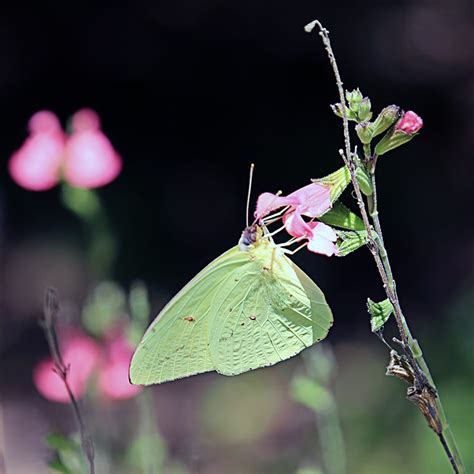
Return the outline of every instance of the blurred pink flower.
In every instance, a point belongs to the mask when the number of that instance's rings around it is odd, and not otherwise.
[[[29,122],[30,135],[25,141],[21,148],[12,155],[8,165],[10,174],[16,183],[29,190],[36,191],[43,191],[52,188],[57,184],[60,174],[60,170],[65,148],[65,136],[60,126],[59,121],[53,113],[48,111],[43,111],[37,113],[32,116]]]
[[[63,358],[65,365],[69,367],[68,374],[68,379],[72,392],[77,398],[81,398],[85,392],[88,379],[94,370],[98,362],[100,351],[98,344],[91,338],[79,332],[75,332],[71,335],[64,337],[64,343]],[[38,392],[45,398],[53,401],[65,403],[69,403],[69,397],[63,382],[59,375],[55,371],[54,363],[50,357],[40,362],[35,368],[33,374],[33,379]]]
[[[71,185],[82,188],[93,188],[103,186],[114,180],[120,172],[122,167],[122,161],[107,138],[100,130],[100,120],[97,114],[91,109],[83,109],[75,113],[72,119],[72,136],[66,136],[56,115],[48,111],[41,111],[33,115],[29,122],[30,135],[25,141],[19,150],[12,155],[9,162],[9,171],[14,181],[21,186],[29,190],[42,191],[54,187],[59,181],[63,172],[64,177]]]
[[[98,392],[104,400],[125,400],[133,397],[141,391],[143,387],[131,385],[128,376],[129,364],[134,351],[126,339],[122,331],[114,331],[106,336],[102,347],[93,339],[78,331],[74,331],[72,335],[65,335],[63,345],[63,355],[64,363],[69,366],[68,381],[75,396],[79,399],[85,394],[88,382],[97,376]],[[41,361],[33,370],[33,381],[39,393],[46,399],[57,402],[68,403],[69,399],[67,392],[61,379],[55,371],[53,360],[49,358]]]
[[[408,111],[403,115],[397,123],[395,127],[395,131],[400,131],[404,132],[408,134],[413,134],[418,132],[423,126],[423,122],[422,118],[412,111]]]

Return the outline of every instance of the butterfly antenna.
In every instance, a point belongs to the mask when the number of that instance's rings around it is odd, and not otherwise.
[[[255,166],[253,162],[250,167],[249,178],[248,192],[247,196],[246,211],[246,227],[249,227],[249,216],[250,202],[252,185],[254,168]]]

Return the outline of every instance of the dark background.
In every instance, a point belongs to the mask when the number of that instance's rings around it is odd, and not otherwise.
[[[100,191],[120,248],[112,276],[126,286],[138,277],[152,286],[157,311],[164,295],[172,294],[214,257],[237,242],[245,221],[245,203],[249,163],[256,163],[253,197],[264,191],[291,191],[307,183],[310,178],[324,176],[341,165],[338,149],[342,144],[341,122],[328,108],[338,98],[333,76],[317,34],[307,35],[302,27],[317,16],[329,29],[346,88],[360,87],[371,99],[375,113],[393,102],[422,116],[426,127],[412,143],[383,157],[378,168],[381,217],[403,307],[436,372],[454,377],[472,373],[472,350],[468,350],[468,361],[453,364],[447,356],[461,344],[450,332],[461,333],[472,341],[471,306],[467,306],[465,319],[457,319],[456,302],[471,296],[473,252],[472,234],[474,90],[474,3],[468,0],[425,1],[293,2],[223,2],[200,0],[160,2],[137,1],[126,7],[79,3],[0,8],[0,235],[2,248],[0,345],[2,384],[8,393],[31,391],[31,364],[47,350],[36,322],[45,283],[57,285],[66,299],[80,303],[94,279],[80,262],[84,236],[79,222],[58,204],[58,189],[41,193],[26,192],[11,181],[6,170],[7,157],[25,140],[27,119],[38,109],[54,110],[63,122],[80,107],[93,107],[101,116],[104,130],[125,161],[119,180]],[[344,260],[300,253],[295,259],[319,283],[332,307],[336,320],[330,339],[335,345],[354,342],[375,347],[380,343],[369,334],[365,297],[381,298],[383,293],[368,252],[364,248]],[[349,194],[343,200],[355,210],[355,202]]]

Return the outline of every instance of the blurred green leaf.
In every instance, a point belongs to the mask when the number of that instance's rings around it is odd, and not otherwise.
[[[333,208],[328,211],[322,216],[318,219],[325,224],[350,230],[359,231],[364,231],[365,229],[364,224],[361,218],[347,208],[345,205],[338,201],[334,204]]]
[[[70,450],[75,450],[80,451],[80,446],[73,440],[59,433],[50,433],[45,437],[45,441],[48,446],[53,449],[57,451]]]
[[[71,470],[66,466],[58,459],[53,460],[48,462],[48,467],[56,472],[62,473],[65,474],[73,474]]]
[[[126,297],[124,292],[118,284],[110,281],[104,281],[98,285],[88,299],[82,313],[82,321],[85,328],[92,334],[96,336],[101,336],[106,330],[112,326],[126,314]]]
[[[149,473],[161,473],[163,468],[163,464],[166,457],[166,447],[162,438],[158,433],[142,435],[135,439],[129,447],[126,454],[125,462],[128,468],[141,469],[140,472]]]
[[[143,322],[147,323],[149,318],[150,312],[150,306],[147,287],[143,282],[135,282],[132,286],[129,296],[129,302],[131,313],[132,318]]]
[[[302,468],[297,471],[296,474],[323,474],[323,472],[319,469],[315,467],[304,467],[306,468]]]
[[[393,306],[388,298],[378,303],[375,302],[369,298],[367,300],[367,305],[368,311],[371,316],[371,328],[372,332],[376,332],[380,330],[385,323],[393,312]]]
[[[323,386],[305,376],[296,376],[293,380],[291,386],[291,395],[294,400],[303,405],[311,409],[317,413],[325,411],[333,406],[333,398],[330,392]]]
[[[368,235],[366,230],[362,231],[338,231],[337,234],[341,240],[338,244],[338,252],[337,256],[342,257],[346,256],[351,253],[363,246],[367,243],[367,239]]]

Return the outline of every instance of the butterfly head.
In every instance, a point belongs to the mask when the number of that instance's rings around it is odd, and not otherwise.
[[[259,226],[254,224],[245,228],[242,233],[241,237],[238,244],[241,251],[247,251],[255,245],[261,238],[263,234],[262,228]]]

